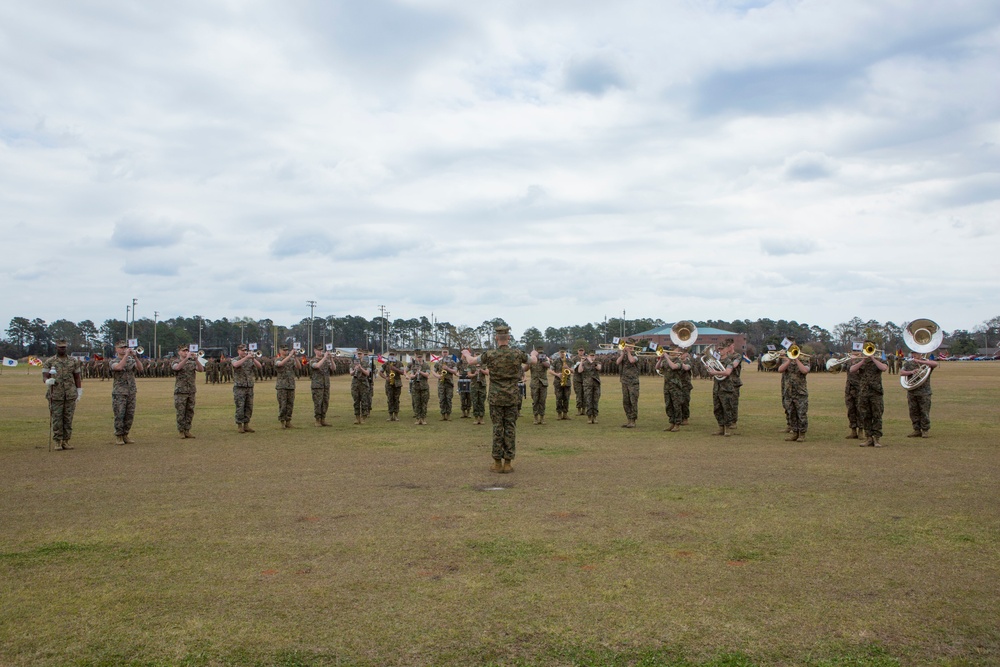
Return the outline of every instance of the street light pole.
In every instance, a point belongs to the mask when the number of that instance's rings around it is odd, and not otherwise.
[[[135,323],[136,311],[137,299],[133,297],[132,302],[132,334],[131,338],[135,338]]]
[[[311,352],[313,348],[314,322],[314,311],[317,305],[317,302],[313,300],[310,300],[306,302],[310,307],[310,324],[308,340],[308,350]]]
[[[131,310],[131,306],[127,306],[126,308],[125,329],[125,333],[124,337],[127,341],[129,338],[129,318]]]
[[[157,347],[157,335],[158,315],[158,311],[154,311],[154,330],[153,353],[158,358],[161,356]]]

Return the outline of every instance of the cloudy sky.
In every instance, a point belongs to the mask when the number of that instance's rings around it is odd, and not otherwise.
[[[930,316],[946,329],[971,328],[1000,312],[1000,4],[993,0],[823,0],[587,1],[345,0],[124,2],[33,0],[0,4],[0,326],[15,316],[104,321],[139,299],[138,316],[268,317],[287,325],[309,315],[308,300],[318,301],[317,314],[376,316],[384,304],[393,319],[425,315],[463,325],[503,316],[516,330],[582,323],[615,316],[685,319],[785,318],[829,328],[854,316],[899,322]]]

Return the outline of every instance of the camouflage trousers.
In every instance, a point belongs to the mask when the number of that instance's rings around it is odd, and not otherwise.
[[[861,428],[861,423],[859,407],[859,392],[855,390],[845,393],[845,404],[847,411],[847,415],[849,422],[849,428],[854,429]]]
[[[684,412],[684,402],[685,392],[681,387],[664,387],[664,395],[665,409],[670,424],[679,424],[685,419]]]
[[[682,388],[682,397],[681,404],[682,420],[688,420],[690,417],[691,387],[685,387]]]
[[[600,383],[588,383],[584,385],[584,408],[587,416],[596,418],[599,413],[599,402],[601,394],[601,387]]]
[[[398,414],[400,409],[400,399],[402,388],[401,386],[386,385],[385,391],[387,400],[388,410],[389,414]]]
[[[465,413],[471,410],[472,406],[472,396],[471,390],[466,392],[459,392],[460,402],[460,409]]]
[[[577,380],[578,374],[574,373],[574,378],[572,382],[573,389],[575,396],[575,402],[577,410],[584,410],[586,407],[582,378]]]
[[[883,395],[879,393],[859,392],[858,402],[859,424],[865,431],[868,436],[880,437],[882,434],[882,420],[884,409]]]
[[[627,419],[633,422],[637,420],[638,414],[639,392],[639,381],[633,382],[621,382],[622,390],[623,408]]]
[[[115,436],[123,436],[129,433],[133,424],[136,404],[136,394],[114,394],[112,397],[112,402],[114,417]]]
[[[808,428],[808,411],[809,401],[808,396],[791,396],[786,398],[786,416],[788,425],[792,433],[805,434]]]
[[[278,388],[276,391],[278,407],[278,412],[279,422],[290,421],[292,418],[294,406],[295,390],[291,389]]]
[[[570,396],[572,390],[570,385],[562,386],[560,382],[557,381],[554,386],[556,402],[556,408],[558,413],[568,413],[569,409]]]
[[[453,385],[449,383],[439,383],[437,389],[438,398],[440,411],[443,417],[451,414],[452,410],[452,404],[454,389]]]
[[[53,439],[60,441],[69,441],[72,434],[72,425],[76,404],[76,399],[74,395],[73,398],[62,400],[50,400],[50,411],[52,434]]]
[[[931,407],[931,395],[916,395],[912,392],[907,392],[907,401],[909,414],[914,431],[929,431],[930,427],[930,422],[929,415]]]
[[[325,419],[329,408],[330,392],[329,387],[317,387],[311,389],[313,403],[314,405],[314,418],[318,420]]]
[[[786,417],[786,426],[791,429],[791,416],[789,411],[790,407],[790,400],[788,396],[783,394],[782,397],[782,407]]]
[[[362,416],[367,418],[370,414],[371,410],[371,395],[368,384],[366,383],[360,385],[352,384],[351,391],[354,407],[354,412],[355,416]]]
[[[517,406],[501,406],[490,404],[490,416],[493,426],[492,457],[496,459],[514,459],[516,446],[516,434]]]
[[[249,423],[252,417],[253,409],[254,387],[243,387],[234,385],[233,392],[235,407],[235,420],[236,424],[245,424]]]
[[[544,416],[546,407],[547,392],[548,386],[540,384],[532,384],[530,389],[532,404],[533,416]]]
[[[176,414],[177,429],[181,433],[191,430],[193,420],[195,405],[196,394],[192,393],[174,394],[174,403]]]
[[[719,391],[716,385],[713,392],[713,411],[719,427],[729,427],[736,423],[737,415],[738,395],[734,392],[725,392]]]
[[[417,383],[413,383],[411,391],[411,400],[414,417],[418,419],[426,419],[429,400],[429,387],[423,386]]]
[[[477,418],[481,418],[485,416],[485,407],[487,396],[487,387],[476,383],[473,383],[471,391],[472,409],[473,416]]]

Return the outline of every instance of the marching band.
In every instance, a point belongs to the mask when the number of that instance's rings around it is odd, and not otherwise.
[[[399,421],[400,399],[404,376],[409,382],[415,425],[426,425],[430,376],[436,378],[442,421],[450,421],[452,398],[457,385],[463,417],[481,426],[489,402],[494,426],[494,472],[512,472],[516,423],[528,373],[534,425],[544,425],[546,399],[551,378],[559,421],[568,420],[571,389],[577,393],[577,416],[586,416],[589,424],[598,424],[602,364],[595,350],[578,349],[572,357],[564,346],[550,359],[539,345],[528,354],[509,346],[509,328],[497,327],[497,348],[474,355],[468,348],[453,356],[447,347],[429,364],[421,350],[414,350],[409,364],[393,349],[384,359],[358,349],[350,362],[349,373],[356,425],[365,424],[371,412],[375,375],[384,380],[389,423]],[[699,365],[712,382],[713,411],[718,427],[715,436],[732,437],[737,426],[743,350],[736,351],[733,338],[693,355],[697,326],[686,321],[675,324],[670,333],[672,346],[643,348],[629,339],[617,341],[616,367],[622,383],[625,429],[638,426],[639,357],[656,355],[655,373],[663,377],[664,406],[668,422],[667,432],[677,432],[689,424],[693,370]],[[853,353],[826,362],[827,371],[846,370],[845,401],[850,432],[847,438],[859,440],[862,447],[882,447],[883,373],[889,369],[874,341],[856,342]],[[273,361],[280,428],[291,429],[296,377],[302,367],[308,367],[316,427],[327,427],[331,380],[336,357],[331,345],[317,345],[307,360],[297,342],[292,350],[282,345]],[[899,369],[913,430],[907,437],[928,438],[931,400],[930,375],[939,363],[925,357],[942,344],[943,332],[931,319],[911,322],[904,331],[904,341],[913,354]],[[812,359],[787,337],[778,351],[774,346],[760,357],[760,366],[780,373],[782,404],[786,419],[786,442],[804,442],[808,426],[808,382]],[[68,354],[66,340],[58,340],[55,354],[42,364],[50,415],[50,449],[69,450],[75,404],[82,396],[81,362]],[[117,342],[115,358],[110,364],[116,445],[134,444],[130,434],[135,415],[137,374],[144,370],[140,347],[132,340]],[[206,371],[207,360],[197,345],[181,346],[169,367],[175,378],[174,396],[178,434],[184,439],[192,438],[197,373]],[[255,344],[240,344],[232,361],[235,416],[238,433],[252,433],[254,382],[263,365]]]

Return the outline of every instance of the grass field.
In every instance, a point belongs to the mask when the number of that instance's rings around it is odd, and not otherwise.
[[[712,438],[711,385],[696,381],[690,427],[666,434],[660,382],[644,378],[638,429],[625,430],[617,379],[605,378],[600,423],[556,422],[551,394],[548,425],[533,426],[528,405],[520,422],[514,475],[489,474],[490,425],[437,421],[434,396],[429,426],[413,426],[405,392],[403,422],[386,423],[384,395],[378,387],[373,420],[353,426],[347,381],[335,379],[331,429],[313,427],[308,390],[299,390],[294,431],[280,431],[272,382],[257,383],[254,434],[236,433],[230,386],[200,386],[192,440],[179,439],[174,424],[171,380],[141,380],[133,446],[114,446],[109,382],[87,381],[74,424],[73,452],[47,452],[46,407],[39,373],[7,369],[0,377],[0,665],[469,665],[1000,665],[1000,363],[952,363],[935,371],[931,439],[910,440],[904,390],[887,374],[884,449],[861,448],[844,438],[843,376],[810,375],[810,429],[806,443],[784,443],[777,375],[746,371],[738,437]]]

